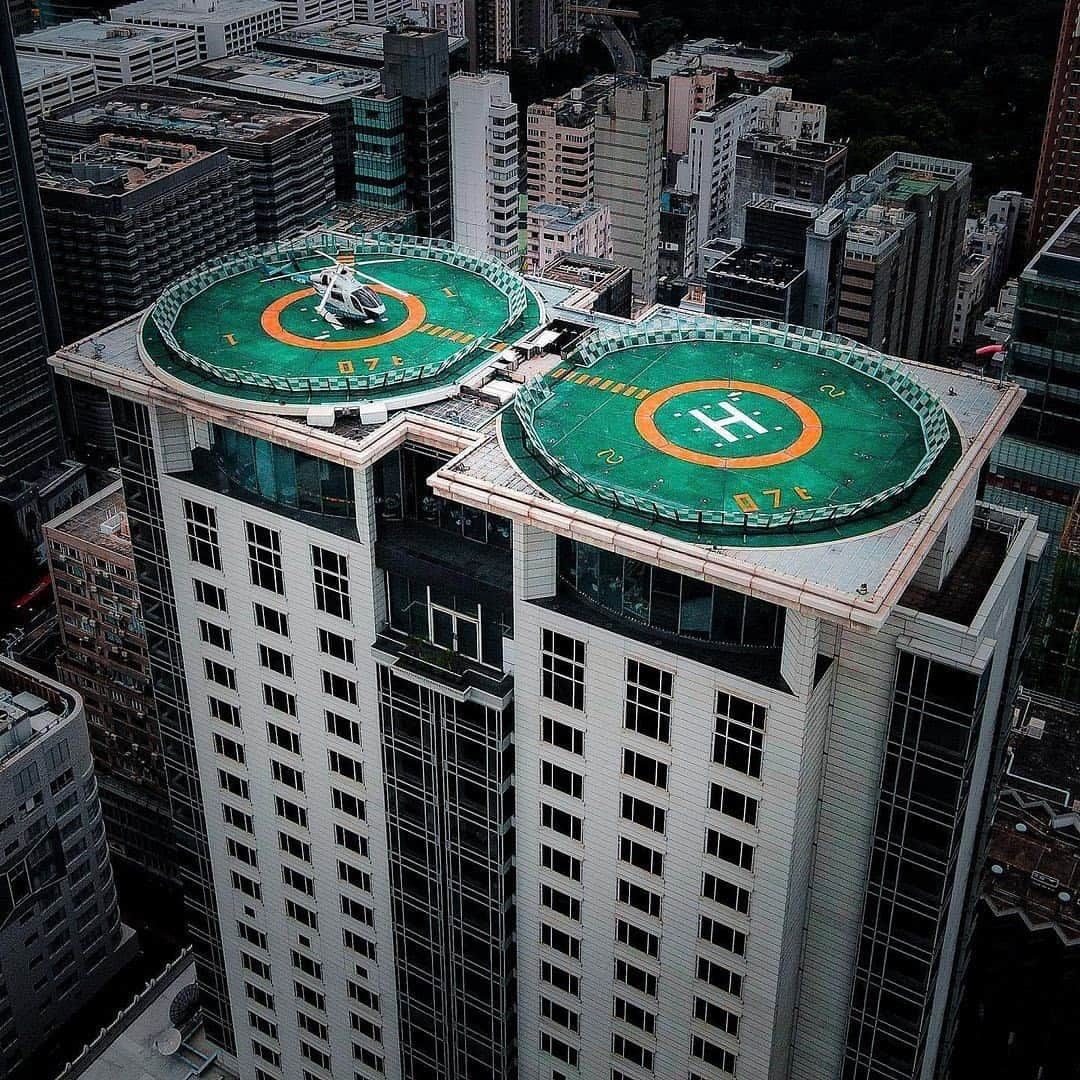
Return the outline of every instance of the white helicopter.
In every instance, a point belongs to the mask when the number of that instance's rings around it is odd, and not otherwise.
[[[282,267],[263,280],[263,283],[288,278],[312,285],[321,298],[315,313],[337,328],[339,318],[351,322],[372,323],[385,317],[386,307],[373,288],[360,278],[381,286],[388,292],[395,295],[403,295],[397,290],[319,250],[318,254],[329,260],[330,265],[311,271],[302,270],[284,271]],[[295,257],[292,261],[294,266],[298,265]]]

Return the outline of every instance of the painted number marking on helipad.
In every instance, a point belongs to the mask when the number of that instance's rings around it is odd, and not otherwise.
[[[349,360],[342,361],[339,361],[337,366],[340,374],[345,375],[349,375],[353,374],[355,370],[353,362]]]
[[[225,339],[230,346],[234,346],[237,344],[235,336],[231,333],[227,333],[223,335]]]
[[[751,513],[759,511],[761,507],[751,494],[745,492],[732,495],[732,499],[739,508],[746,513]],[[783,504],[783,489],[762,489],[760,494],[769,498],[773,509],[780,509]],[[801,501],[812,501],[813,495],[803,487],[795,486],[791,489]]]

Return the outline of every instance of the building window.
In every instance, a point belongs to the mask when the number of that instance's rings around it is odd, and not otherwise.
[[[621,797],[620,813],[622,818],[633,822],[643,827],[662,834],[664,833],[666,813],[663,809],[645,800],[624,793]]]
[[[351,610],[349,590],[347,557],[313,545],[311,549],[314,571],[315,604],[318,610],[345,620],[351,620]]]
[[[657,994],[657,977],[626,960],[616,957],[614,963],[614,977],[616,981],[631,987],[648,996],[656,998]]]
[[[733,1076],[735,1072],[736,1059],[734,1054],[698,1036],[692,1036],[691,1056],[723,1072]]]
[[[655,1035],[655,1015],[625,999],[615,995],[613,999],[613,1017],[640,1029],[650,1035]]]
[[[548,629],[543,629],[541,644],[542,678],[541,692],[543,697],[579,710],[584,710],[585,643]]]
[[[193,582],[194,595],[197,602],[205,606],[214,608],[223,612],[227,612],[227,606],[226,593],[224,589],[195,578]]]
[[[723,906],[728,907],[740,913],[745,914],[749,912],[750,893],[747,889],[734,885],[706,871],[703,875],[702,893],[703,897]]]
[[[630,749],[623,749],[622,775],[634,778],[652,786],[667,790],[668,766],[638,751]]]
[[[612,1035],[611,1049],[613,1054],[622,1057],[641,1068],[649,1071],[653,1070],[654,1055],[652,1051],[636,1043],[620,1034],[616,1033]]]
[[[762,773],[762,758],[765,733],[766,711],[764,707],[724,692],[718,692],[717,696],[713,758],[714,762],[759,780]]]
[[[717,812],[753,826],[758,824],[758,816],[759,800],[713,782],[710,786],[710,808]]]
[[[555,887],[545,884],[540,884],[540,902],[541,906],[574,921],[580,921],[581,913],[581,904],[580,900],[564,893]]]
[[[268,707],[295,718],[297,714],[296,696],[269,684],[263,684],[263,694],[264,702]]]
[[[254,603],[254,618],[257,626],[272,633],[285,637],[289,636],[288,618],[286,614],[261,603]]]
[[[204,672],[207,679],[231,690],[235,691],[237,687],[235,669],[204,657]]]
[[[251,522],[245,522],[249,561],[249,573],[252,584],[281,595],[286,594],[282,569],[280,534],[276,531]]]
[[[354,648],[352,640],[318,627],[318,640],[320,652],[334,657],[348,663],[354,663]]]
[[[579,842],[582,840],[582,818],[546,803],[541,803],[541,822],[543,826]]]
[[[540,1031],[540,1047],[541,1051],[576,1068],[578,1064],[579,1057],[578,1050],[545,1031]]]
[[[222,567],[218,534],[216,512],[213,508],[185,499],[183,503],[188,541],[189,555],[192,561],[219,571]]]
[[[199,638],[205,643],[227,652],[232,652],[231,632],[226,628],[210,622],[204,619],[198,619]]]
[[[238,706],[223,701],[213,696],[208,696],[208,712],[211,719],[228,724],[237,728],[241,728],[240,710]]]
[[[321,674],[323,691],[328,694],[355,706],[358,701],[358,695],[356,683],[343,677],[324,670]]]
[[[747,871],[752,872],[754,868],[754,856],[755,850],[752,845],[744,842],[709,827],[706,831],[705,850],[707,854]]]
[[[579,1014],[569,1009],[565,1006],[541,995],[540,1000],[540,1014],[542,1018],[550,1021],[574,1033],[579,1033],[580,1021]]]
[[[550,762],[541,760],[541,784],[564,793],[578,799],[583,798],[583,777],[579,774]]]
[[[703,998],[696,997],[694,1001],[694,1015],[696,1019],[718,1029],[731,1036],[737,1037],[739,1028],[739,1017],[730,1011]]]
[[[643,844],[625,837],[619,837],[619,860],[660,878],[663,874],[663,854]]]
[[[583,756],[584,750],[584,732],[570,725],[548,717],[541,717],[542,741],[549,745],[557,747],[579,756]]]
[[[700,956],[697,960],[696,975],[697,979],[719,990],[738,998],[742,995],[742,977],[721,964]]]
[[[616,940],[620,943],[643,953],[654,959],[659,957],[659,937],[623,919],[616,919]]]
[[[716,947],[733,953],[739,956],[745,956],[746,948],[746,934],[709,917],[700,915],[699,937],[704,941]]]
[[[291,656],[280,651],[260,643],[258,647],[258,654],[260,666],[281,675],[291,678],[293,674],[293,662]]]
[[[581,882],[581,860],[574,858],[567,854],[546,844],[541,844],[540,849],[540,863],[542,867],[574,881]]]
[[[626,690],[624,720],[624,728],[664,743],[670,743],[671,694],[673,678],[672,674],[635,660],[628,660],[626,667]]]
[[[656,918],[661,918],[662,902],[661,896],[641,886],[620,877],[618,881],[618,901]]]

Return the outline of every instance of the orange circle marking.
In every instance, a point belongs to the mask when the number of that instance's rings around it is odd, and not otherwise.
[[[407,316],[397,327],[382,334],[366,338],[347,340],[318,340],[302,337],[287,330],[281,325],[280,318],[283,311],[297,301],[316,294],[316,290],[312,288],[301,289],[281,297],[270,304],[262,313],[260,320],[262,330],[270,337],[285,344],[300,348],[331,351],[369,349],[400,339],[418,329],[426,320],[426,307],[419,298],[410,294],[399,294],[377,284],[370,284],[373,291],[401,300],[406,306]]]
[[[709,467],[739,469],[764,468],[789,462],[804,455],[818,443],[822,434],[822,426],[818,414],[802,400],[790,394],[762,384],[733,380],[699,380],[673,385],[657,391],[645,398],[635,412],[635,427],[643,439],[657,449],[680,460]],[[768,397],[785,405],[798,416],[803,426],[802,433],[793,443],[783,450],[767,454],[736,458],[707,454],[687,449],[672,442],[659,431],[655,421],[655,414],[660,407],[673,398],[695,391],[734,389]]]

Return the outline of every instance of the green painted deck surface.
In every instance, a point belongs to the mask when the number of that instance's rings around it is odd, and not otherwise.
[[[218,281],[191,299],[180,310],[173,331],[182,348],[220,368],[291,379],[401,375],[444,362],[465,347],[472,351],[438,376],[350,393],[334,390],[302,394],[222,381],[178,362],[148,320],[142,340],[153,362],[197,388],[244,399],[294,404],[299,400],[317,403],[392,396],[435,385],[452,383],[507,344],[512,343],[540,323],[539,307],[530,293],[528,309],[515,325],[498,333],[510,310],[507,298],[492,284],[478,274],[434,260],[382,254],[365,257],[360,254],[353,266],[389,288],[379,291],[387,310],[384,318],[373,324],[343,321],[338,330],[316,313],[319,294],[300,295],[274,312],[274,305],[306,290],[306,281],[287,277],[267,282],[265,272],[252,271]],[[307,271],[326,265],[324,259],[312,258],[299,263]],[[416,301],[410,306],[391,290],[409,294]]]
[[[649,506],[654,500],[691,518],[699,511],[781,515],[790,510],[813,511],[858,503],[907,480],[928,451],[918,415],[883,383],[835,361],[769,345],[726,342],[680,342],[675,344],[638,346],[613,352],[590,367],[559,367],[546,377],[553,395],[538,406],[532,423],[543,448],[584,481],[618,491],[628,505]],[[551,474],[531,447],[518,419],[507,413],[502,422],[503,438],[525,473],[561,499],[630,521],[642,517],[602,502]],[[936,467],[914,488],[892,502],[869,508],[859,523],[821,523],[830,536],[852,535],[905,517],[928,500],[945,475]],[[956,460],[956,436],[937,462],[948,467]],[[791,531],[766,543],[795,543]],[[683,536],[690,523],[664,529]],[[812,533],[803,535],[808,543],[824,537]]]

